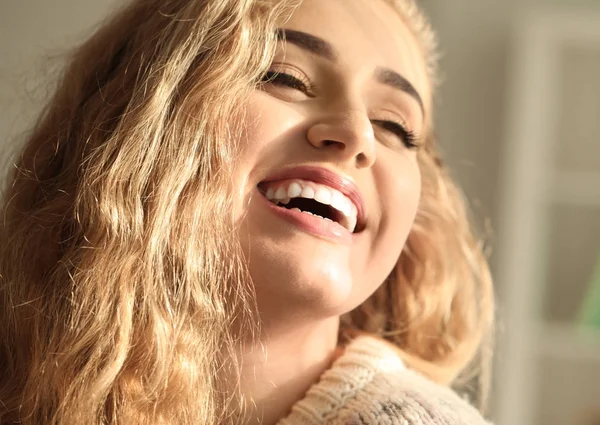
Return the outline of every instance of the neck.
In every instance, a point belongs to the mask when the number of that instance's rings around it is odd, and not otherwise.
[[[264,336],[258,344],[246,348],[242,355],[241,387],[243,396],[248,402],[249,424],[273,425],[288,414],[293,404],[302,399],[306,392],[319,378],[324,371],[330,367],[336,353],[339,324],[339,318],[335,317],[316,322],[306,323],[293,327],[264,326],[263,331]]]

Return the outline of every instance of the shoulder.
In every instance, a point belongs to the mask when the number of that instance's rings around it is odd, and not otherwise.
[[[308,424],[315,425],[370,425],[377,424],[428,425],[486,425],[487,423],[478,411],[449,388],[436,384],[418,373],[408,369],[394,351],[387,343],[372,337],[360,337],[349,345],[345,352],[309,391],[304,399],[295,405],[291,415],[279,424],[284,425]]]

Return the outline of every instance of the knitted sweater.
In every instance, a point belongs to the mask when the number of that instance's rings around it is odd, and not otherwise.
[[[385,342],[369,336],[361,336],[352,341],[344,352],[322,376],[319,382],[310,388],[304,398],[294,405],[289,416],[279,421],[277,425],[458,425],[489,425],[476,409],[450,389],[439,385],[417,373],[408,369],[390,346]]]

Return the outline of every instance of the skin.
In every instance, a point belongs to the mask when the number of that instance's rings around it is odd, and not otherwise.
[[[430,102],[430,90],[422,54],[414,37],[399,14],[382,0],[305,0],[282,28],[300,31],[319,37],[331,44],[336,53],[335,62],[290,43],[281,42],[271,70],[292,75],[312,85],[310,95],[275,80],[254,91],[248,103],[246,134],[234,175],[239,207],[234,211],[241,223],[240,235],[256,290],[258,306],[263,326],[260,347],[250,346],[243,352],[242,391],[254,401],[252,423],[275,424],[331,364],[336,352],[339,317],[362,303],[382,284],[398,260],[414,220],[419,202],[421,183],[416,150],[407,147],[402,138],[383,127],[377,120],[395,120],[418,135],[423,135]],[[297,165],[317,165],[349,178],[356,184],[365,202],[366,228],[354,236],[351,244],[340,244],[311,234],[285,221],[268,209],[256,186],[279,169]],[[422,105],[409,94],[378,82],[373,75],[378,67],[390,68],[408,80],[422,99]]]

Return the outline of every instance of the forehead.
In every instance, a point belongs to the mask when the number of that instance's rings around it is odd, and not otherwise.
[[[303,31],[322,38],[332,44],[338,53],[338,60],[345,69],[356,74],[369,74],[379,67],[390,68],[408,79],[421,95],[427,105],[429,103],[430,91],[424,58],[416,39],[399,13],[383,0],[303,0],[290,19],[284,26],[290,29]]]

